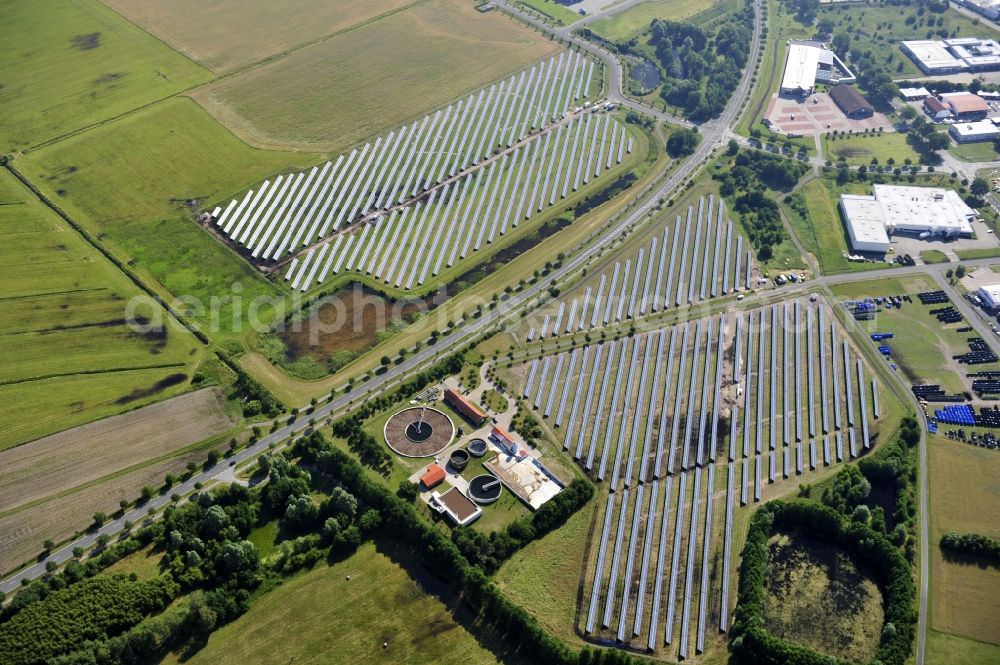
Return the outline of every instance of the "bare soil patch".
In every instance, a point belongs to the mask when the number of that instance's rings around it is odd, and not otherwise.
[[[183,395],[124,414],[103,419],[0,452],[0,514],[6,514],[18,507],[91,482],[160,456],[168,455],[229,428],[234,424],[226,414],[224,397],[218,389],[208,388]],[[10,534],[0,526],[0,532]]]

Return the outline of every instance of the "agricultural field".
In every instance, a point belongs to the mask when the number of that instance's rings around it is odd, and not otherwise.
[[[26,149],[149,104],[211,79],[211,74],[95,1],[50,0],[40,12],[36,3],[3,2],[5,45],[0,61],[3,78],[0,88],[0,105],[5,110],[0,121],[1,152]]]
[[[213,297],[220,299],[217,331],[207,312],[199,316],[207,332],[233,333],[233,316],[244,316],[249,302],[259,296],[273,296],[277,292],[258,273],[190,221],[195,210],[188,204],[219,192],[237,192],[272,172],[311,163],[316,159],[308,155],[257,150],[246,145],[214,121],[190,99],[176,98],[49,146],[18,160],[17,165],[43,192],[126,260],[134,258],[142,275],[163,286],[163,297],[192,296],[208,308]],[[266,311],[262,315],[267,321],[274,315]]]
[[[939,384],[946,393],[953,394],[969,390],[969,381],[964,377],[967,372],[997,370],[997,363],[969,366],[960,364],[953,356],[969,351],[968,339],[977,335],[971,332],[958,332],[957,329],[967,325],[963,322],[943,324],[930,311],[947,305],[923,305],[915,295],[920,292],[938,290],[940,286],[922,274],[894,279],[884,279],[877,282],[857,282],[830,287],[834,294],[845,299],[908,294],[912,296],[912,302],[904,304],[902,308],[879,309],[873,321],[857,321],[854,326],[865,336],[872,332],[893,332],[894,338],[882,342],[891,348],[890,359],[898,368],[907,384]]]
[[[428,0],[295,52],[286,56],[192,92],[193,97],[223,124],[251,144],[266,148],[338,151],[445,104],[490,81],[500,79],[557,51],[556,45],[499,12],[479,13],[472,3],[461,0]]]
[[[300,0],[290,3],[276,3],[264,0],[239,1],[235,0],[207,3],[194,0],[168,1],[162,0],[102,0],[105,4],[198,63],[219,75],[266,59],[280,56],[291,50],[351,29],[415,4],[418,0]]]
[[[961,642],[960,650],[985,661],[1000,650],[1000,583],[995,566],[953,554],[946,558],[939,546],[940,537],[950,531],[961,533],[975,532],[1000,539],[1000,492],[996,480],[1000,467],[997,451],[977,447],[932,434],[928,440],[930,483],[930,586],[931,610],[929,628],[948,636],[952,642]],[[945,659],[930,659],[932,665],[949,661]]]
[[[728,584],[736,565],[732,555],[734,512],[788,491],[789,487],[855,458],[896,431],[901,404],[876,381],[826,303],[794,300],[769,307],[739,311],[659,330],[609,340],[530,360],[518,372],[522,378],[518,391],[557,440],[602,488],[582,583],[582,602],[576,626],[582,633],[654,652],[659,657],[689,658],[712,649],[729,624],[733,600]]]
[[[213,633],[205,647],[183,662],[173,654],[162,662],[222,665],[255,662],[263,665],[293,662],[329,663],[358,662],[377,655],[392,662],[473,664],[502,662],[486,647],[499,647],[489,637],[469,632],[468,627],[474,619],[443,586],[418,569],[403,544],[364,543],[352,556],[331,566],[322,564],[289,580],[257,600],[243,616]],[[284,636],[282,649],[274,649],[274,637],[279,634]]]
[[[542,63],[373,141],[303,173],[277,175],[211,211],[216,231],[238,246],[254,262],[283,261],[289,253],[295,256],[286,275],[294,288],[307,291],[315,279],[322,283],[331,269],[376,273],[376,257],[388,283],[394,278],[396,287],[412,288],[419,267],[410,260],[424,261],[417,284],[422,284],[434,258],[435,246],[425,247],[413,257],[414,239],[429,231],[444,209],[436,236],[450,249],[449,237],[472,239],[474,233],[464,233],[464,223],[481,221],[480,235],[473,250],[479,251],[489,219],[494,219],[487,242],[497,238],[497,221],[505,210],[500,235],[522,218],[548,206],[581,186],[580,178],[571,181],[572,173],[582,173],[586,156],[592,161],[582,180],[584,185],[621,162],[632,139],[607,115],[595,119],[593,115],[547,128],[575,103],[581,103],[594,77],[594,64],[578,54],[563,53]],[[558,161],[551,198],[537,198],[538,182],[551,177]],[[353,235],[334,235],[330,244],[316,244],[353,223]],[[386,250],[411,248],[390,262]],[[454,243],[462,248],[462,259],[469,250],[469,244]],[[543,137],[529,133],[543,128],[548,129]],[[512,209],[514,199],[522,201],[519,209]],[[523,208],[529,189],[533,196]],[[453,251],[447,267],[456,259]],[[442,268],[439,260],[434,275]]]
[[[7,413],[0,423],[0,451],[45,435],[186,391],[202,357],[193,337],[172,324],[159,331],[132,329],[126,319],[128,301],[141,293],[104,257],[46,207],[7,171],[0,175],[0,223],[2,242],[0,251],[0,365],[0,403],[19,406]],[[150,304],[135,310],[137,315],[162,317],[162,310]]]
[[[589,24],[587,27],[604,39],[615,42],[627,41],[647,30],[652,20],[657,19],[682,21],[710,8],[715,4],[715,0],[656,0],[635,5],[621,12]]]

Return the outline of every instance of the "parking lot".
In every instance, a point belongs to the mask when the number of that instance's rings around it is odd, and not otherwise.
[[[866,129],[877,129],[881,127],[885,131],[893,131],[892,123],[885,115],[877,112],[870,118],[859,120],[849,119],[833,101],[827,93],[814,93],[804,100],[774,94],[769,103],[764,118],[773,130],[785,134],[797,134],[808,136],[835,131],[849,131],[862,132]]]

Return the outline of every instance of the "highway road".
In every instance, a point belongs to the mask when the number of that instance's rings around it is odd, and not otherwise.
[[[455,328],[450,335],[440,338],[436,345],[426,347],[379,375],[317,408],[314,412],[280,428],[209,469],[201,471],[170,491],[182,495],[194,491],[196,483],[208,484],[232,462],[238,464],[264,453],[271,444],[277,444],[309,427],[308,420],[312,418],[319,422],[347,411],[350,405],[431,364],[438,358],[456,349],[528,304],[552,283],[572,274],[630,227],[641,222],[660,199],[668,196],[691,176],[727,134],[728,128],[737,117],[743,100],[749,92],[751,77],[744,77],[719,119],[703,126],[703,138],[695,152],[639,204],[604,233],[601,237],[567,260],[547,278],[516,293],[496,308]],[[47,562],[64,563],[70,559],[74,548],[90,548],[102,534],[114,538],[123,532],[125,521],[138,525],[146,518],[149,510],[163,508],[170,500],[168,495],[159,495],[143,506],[135,508],[53,551],[48,556],[0,581],[0,590],[8,592],[18,587],[23,579],[33,580],[44,574]],[[597,55],[607,64],[612,84],[610,100],[623,103],[625,99],[621,92],[622,70],[614,55],[567,35],[568,40]],[[755,23],[749,63],[755,63],[760,48],[761,28],[760,6],[758,0],[755,4]],[[550,27],[517,9],[504,5],[505,9],[545,31],[553,31]],[[640,104],[637,109],[673,122],[677,118]]]

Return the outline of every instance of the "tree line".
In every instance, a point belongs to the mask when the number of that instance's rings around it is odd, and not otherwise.
[[[948,532],[941,537],[940,547],[946,551],[983,558],[995,563],[1000,563],[1000,540],[979,533],[967,533],[961,534],[954,532]]]

